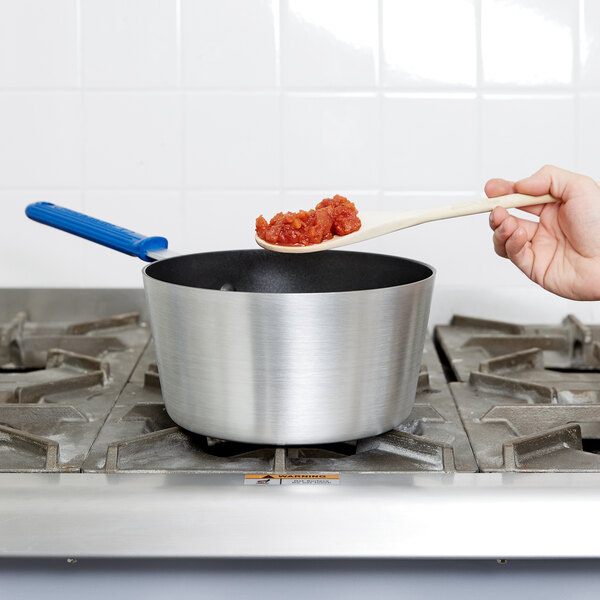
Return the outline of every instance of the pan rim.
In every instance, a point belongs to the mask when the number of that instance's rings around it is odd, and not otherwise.
[[[363,257],[384,257],[423,267],[429,270],[429,275],[417,280],[396,285],[376,287],[366,289],[337,291],[295,292],[276,291],[270,292],[263,291],[262,292],[235,290],[235,295],[256,297],[263,296],[269,297],[278,296],[310,297],[321,296],[366,294],[388,290],[408,289],[412,287],[422,285],[435,280],[436,274],[436,269],[428,263],[408,257],[379,253],[354,251],[339,249],[333,249],[322,252],[333,253],[341,253],[355,255],[359,255]],[[165,280],[148,273],[157,263],[171,262],[194,256],[201,256],[239,252],[271,252],[267,250],[242,248],[237,249],[188,253],[166,258],[146,265],[142,270],[144,281],[147,279],[153,282],[182,289],[196,290],[218,294],[231,294],[231,291],[171,282]]]

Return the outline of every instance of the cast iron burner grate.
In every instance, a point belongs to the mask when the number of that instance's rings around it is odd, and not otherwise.
[[[86,356],[98,356],[102,353],[124,351],[127,347],[117,336],[109,335],[113,330],[131,325],[140,327],[140,314],[132,313],[88,321],[69,323],[56,323],[52,324],[33,322],[29,320],[27,313],[22,311],[16,314],[7,325],[2,328],[0,335],[0,368],[5,371],[24,372],[44,369],[46,365],[46,358],[49,350],[56,348]]]
[[[600,439],[596,439],[582,438],[582,447],[583,451],[595,454],[600,454]]]
[[[153,348],[149,347],[106,422],[84,465],[84,471],[105,472],[220,472],[259,473],[366,472],[476,471],[475,462],[432,344],[428,339],[414,409],[408,420],[396,430],[363,440],[353,440],[331,444],[296,447],[265,447],[214,439],[187,432],[170,421],[163,404]]]
[[[259,455],[264,452],[264,447],[255,445],[216,439],[199,435],[200,441],[203,452],[216,457],[225,458],[234,458],[242,456],[250,456]],[[350,456],[356,453],[356,442],[343,442],[337,443],[300,447],[294,447],[293,451],[296,455],[307,458],[314,457],[334,458],[335,459]],[[275,450],[276,446],[271,449]]]
[[[19,312],[0,329],[0,471],[80,471],[92,444],[149,339],[149,331],[140,321],[139,314],[128,314],[89,321],[39,323],[30,320],[25,312]]]
[[[4,290],[0,307],[0,471],[170,472],[187,471],[198,473],[237,472],[357,471],[362,472],[477,471],[476,463],[431,341],[427,341],[415,407],[408,421],[396,430],[373,438],[317,446],[278,448],[249,446],[197,436],[175,426],[165,411],[153,348],[149,341],[149,331],[139,314],[146,309],[142,290]]]
[[[520,325],[455,316],[449,326],[437,326],[436,339],[457,379],[450,386],[480,469],[484,471],[523,471],[556,472],[600,471],[600,327],[585,326],[575,316],[568,316],[560,326]]]
[[[431,340],[427,340],[414,408],[408,420],[397,429],[368,439],[305,447],[262,447],[203,437],[178,428],[166,414],[148,328],[139,317],[144,304],[142,291],[44,291],[5,291],[0,308],[0,471],[84,471],[89,472],[300,473],[345,472],[349,473],[519,471],[600,471],[600,326],[587,326],[571,315],[558,325],[522,325],[455,316],[451,325],[436,327],[436,343],[455,380],[449,385]],[[21,308],[33,308],[32,319]],[[115,317],[110,315],[115,306],[121,309]]]

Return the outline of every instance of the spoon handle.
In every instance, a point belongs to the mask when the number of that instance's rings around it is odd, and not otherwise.
[[[559,200],[548,194],[540,196],[533,196],[516,193],[492,198],[486,198],[469,202],[420,210],[413,213],[414,220],[413,225],[439,220],[481,213],[492,211],[495,207],[500,206],[507,208],[517,208],[554,202]]]

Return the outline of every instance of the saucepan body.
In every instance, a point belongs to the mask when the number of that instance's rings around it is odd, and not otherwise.
[[[270,445],[318,444],[363,438],[392,429],[408,417],[414,402],[434,282],[434,270],[423,263],[393,256],[343,251],[332,251],[293,256],[257,250],[242,250],[177,256],[148,265],[143,272],[163,396],[168,413],[177,424],[193,432],[227,440]]]

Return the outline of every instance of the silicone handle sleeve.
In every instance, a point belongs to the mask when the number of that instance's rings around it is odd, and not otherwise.
[[[167,249],[168,245],[167,238],[155,236],[149,237],[80,213],[48,202],[37,202],[27,206],[25,213],[30,219],[75,235],[129,255],[136,256],[151,263],[153,259],[147,256],[147,251]]]

